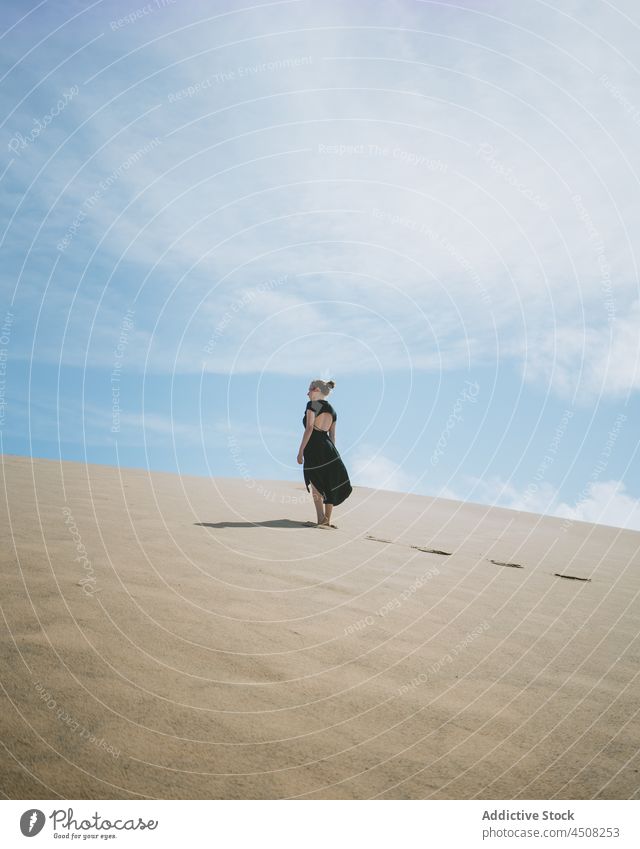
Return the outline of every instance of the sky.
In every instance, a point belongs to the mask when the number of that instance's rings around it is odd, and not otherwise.
[[[354,485],[458,499],[640,530],[640,484],[637,431],[640,381],[640,295],[638,285],[640,96],[637,55],[640,11],[632,1],[478,2],[287,0],[275,3],[8,1],[0,10],[1,82],[0,448],[1,452],[216,477],[302,481],[297,459],[309,380],[334,378],[338,447]]]

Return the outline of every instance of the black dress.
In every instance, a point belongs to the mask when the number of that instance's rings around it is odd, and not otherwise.
[[[324,504],[338,505],[351,495],[352,490],[347,471],[337,450],[328,433],[314,425],[312,433],[303,453],[304,463],[303,468],[305,484],[308,492],[311,482],[322,495]],[[309,401],[306,406],[302,424],[306,426],[306,411],[311,410],[317,415],[322,412],[330,412],[335,423],[337,416],[336,412],[328,401],[322,399],[315,401]]]

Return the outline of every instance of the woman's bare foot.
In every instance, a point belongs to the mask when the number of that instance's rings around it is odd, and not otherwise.
[[[318,527],[329,528],[337,529],[337,527],[335,524],[331,524],[326,517],[323,521],[318,523]]]
[[[317,523],[319,524],[325,520],[325,508],[323,502],[323,497],[321,493],[317,490],[313,483],[311,484],[311,488],[314,505],[316,509],[317,519]]]

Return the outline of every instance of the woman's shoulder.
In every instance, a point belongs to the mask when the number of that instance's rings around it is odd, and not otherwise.
[[[330,413],[335,421],[337,417],[336,411],[335,410],[331,404],[331,403],[325,400],[324,403],[324,409],[325,411]]]

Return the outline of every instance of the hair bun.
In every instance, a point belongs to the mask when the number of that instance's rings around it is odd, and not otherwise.
[[[327,381],[327,386],[331,387],[331,389],[335,388],[335,381],[331,380]]]

